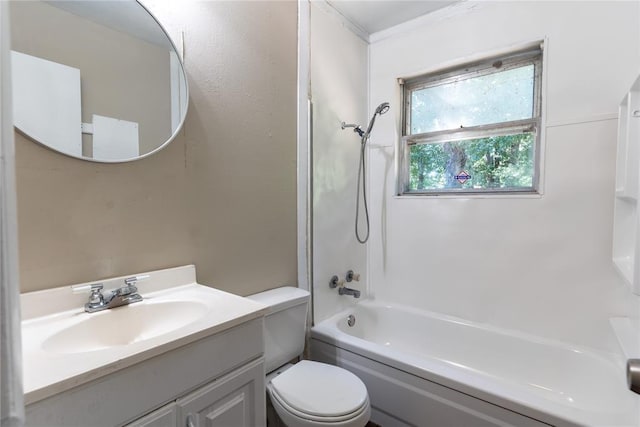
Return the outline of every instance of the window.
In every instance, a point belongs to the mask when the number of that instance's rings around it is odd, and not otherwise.
[[[518,52],[401,81],[403,88],[403,132],[400,157],[399,194],[501,193],[506,192],[528,193],[537,192],[538,180],[539,134],[541,114],[541,94],[542,53],[540,47]]]

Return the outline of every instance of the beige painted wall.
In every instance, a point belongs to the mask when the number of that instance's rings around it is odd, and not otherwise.
[[[144,2],[173,35],[184,30],[185,60],[191,96],[186,125],[173,143],[152,157],[131,163],[107,165],[76,160],[50,151],[18,135],[16,142],[21,288],[23,292],[190,263],[196,263],[199,282],[244,295],[296,281],[296,2],[209,2],[154,0]]]

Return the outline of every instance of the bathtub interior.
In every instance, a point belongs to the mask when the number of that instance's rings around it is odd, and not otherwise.
[[[414,308],[362,300],[358,305],[322,322],[312,330],[312,337],[413,373],[423,378],[450,381],[450,385],[468,391],[495,396],[503,405],[505,399],[524,405],[532,405],[543,411],[576,419],[588,419],[609,414],[612,418],[636,414],[635,419],[640,420],[638,396],[628,391],[624,371],[625,360],[618,354],[573,345],[515,331],[475,323],[450,316],[418,310]],[[347,320],[348,315],[354,316],[355,324],[349,327]]]

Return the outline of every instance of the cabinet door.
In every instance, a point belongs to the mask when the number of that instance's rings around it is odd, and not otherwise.
[[[125,427],[175,427],[177,423],[177,406],[175,402],[172,402],[152,412],[141,418],[136,420],[131,423],[126,425]]]
[[[177,400],[178,410],[179,427],[248,427],[265,426],[265,388],[264,383],[265,377],[263,360],[262,358],[206,385],[183,398]]]

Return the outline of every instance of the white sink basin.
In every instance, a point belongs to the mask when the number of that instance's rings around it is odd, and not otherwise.
[[[207,304],[193,301],[170,301],[150,303],[142,302],[90,314],[84,313],[79,315],[80,321],[61,330],[47,338],[42,344],[42,349],[47,352],[66,354],[88,352],[126,345],[150,339],[173,331],[189,324],[199,319],[207,313]]]
[[[21,294],[23,374],[25,402],[29,404],[133,365],[262,316],[268,308],[253,301],[196,283],[194,265],[139,274],[150,275],[149,279],[139,284],[138,289],[143,301],[94,313],[86,313],[83,307],[90,294],[74,294],[68,286]],[[123,283],[124,277],[102,280],[105,290],[115,289]]]

